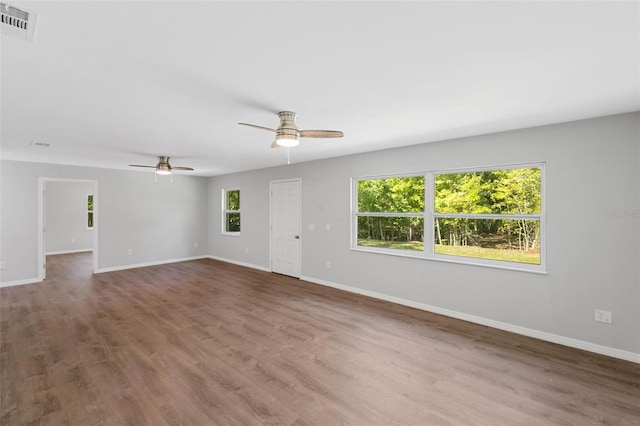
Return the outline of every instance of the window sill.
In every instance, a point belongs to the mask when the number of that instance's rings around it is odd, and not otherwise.
[[[222,232],[222,235],[225,236],[229,236],[240,237],[241,235],[241,233],[239,232]]]
[[[423,252],[416,251],[412,252],[410,250],[378,249],[374,249],[367,247],[357,246],[349,248],[350,250],[376,254],[387,255],[431,261],[459,264],[497,269],[508,270],[545,275],[549,274],[542,265],[527,264],[514,262],[508,262],[492,261],[484,259],[465,258],[454,256],[437,254],[430,256]]]

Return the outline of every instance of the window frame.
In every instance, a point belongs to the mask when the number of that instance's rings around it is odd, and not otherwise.
[[[240,206],[241,194],[241,189],[226,189],[222,188],[222,208],[221,214],[221,232],[223,235],[236,236],[241,236],[241,225],[242,221],[241,216],[241,208],[237,210],[231,210],[227,209],[228,203],[228,194],[232,192],[238,192],[238,198]],[[228,231],[227,228],[228,223],[227,215],[231,213],[234,214],[238,214],[240,218],[240,231]]]
[[[486,166],[428,170],[419,172],[351,177],[351,223],[350,236],[351,250],[414,258],[453,263],[529,272],[546,274],[546,246],[547,242],[546,223],[545,176],[545,162],[532,162],[528,163],[516,163]],[[441,213],[435,212],[435,179],[436,175],[517,169],[540,168],[540,213],[534,214],[493,214]],[[424,176],[425,197],[424,212],[416,213],[424,217],[423,251],[415,250],[397,249],[363,246],[358,245],[358,216],[382,216],[415,217],[414,213],[396,213],[398,214],[358,212],[358,181],[394,178],[409,177]],[[435,217],[481,219],[500,219],[504,220],[513,219],[538,220],[540,229],[540,264],[532,264],[520,262],[470,257],[457,255],[441,254],[435,252]]]

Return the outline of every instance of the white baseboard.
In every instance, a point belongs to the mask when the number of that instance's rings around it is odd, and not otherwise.
[[[201,256],[197,256],[171,259],[159,261],[148,262],[136,264],[122,265],[104,268],[99,268],[93,272],[96,273],[103,273],[152,266],[202,259],[211,259],[218,260],[254,269],[270,272],[270,269],[256,265],[215,256],[205,255]],[[0,282],[0,288],[43,282],[38,277],[34,278],[19,280],[4,282]],[[62,253],[47,253],[50,254],[64,254]],[[68,254],[72,252],[64,252]]]
[[[266,272],[270,272],[272,271],[268,268],[257,265],[239,261],[211,255],[207,257],[214,260],[224,261],[222,262],[230,263],[241,266],[259,270]]]
[[[510,332],[566,346],[616,358],[640,364],[640,354],[596,344],[524,327],[446,309],[422,303],[404,299],[375,292],[305,276],[301,276],[300,279],[310,282],[350,292],[430,312]]]
[[[12,281],[2,282],[0,284],[0,288],[16,286],[30,284],[42,282],[43,281],[38,278],[32,278],[28,279],[25,279]]]
[[[136,264],[113,266],[115,267],[100,268],[94,271],[94,273],[103,273],[152,266],[180,262],[203,259],[212,258],[212,256],[206,255],[197,256],[164,260]],[[0,282],[0,288],[43,282],[40,278],[32,278],[31,279],[27,279],[5,282]],[[242,266],[258,268],[257,266],[248,264],[242,264]],[[234,262],[224,259],[217,259],[230,263],[234,263]],[[62,253],[47,253],[50,254],[64,254]],[[91,250],[82,250],[85,251],[93,251]],[[64,253],[70,253],[69,251]]]
[[[88,252],[92,252],[93,251],[92,247],[87,249],[68,250],[64,251],[57,251],[49,252],[45,253],[47,256],[52,255],[69,254],[78,253]]]
[[[165,260],[148,262],[136,264],[123,265],[111,267],[97,269],[94,273],[101,273],[118,271],[123,270],[139,268],[144,267],[155,266],[165,264],[204,259],[210,257],[207,255],[203,255],[201,256],[197,256],[181,258],[169,259]]]

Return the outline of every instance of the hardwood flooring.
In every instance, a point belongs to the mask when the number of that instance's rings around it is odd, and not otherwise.
[[[640,365],[565,347],[273,274],[212,260],[202,260],[92,275],[90,254],[73,254],[48,257],[48,279],[42,283],[1,289],[0,405],[2,425],[463,425],[640,425]]]

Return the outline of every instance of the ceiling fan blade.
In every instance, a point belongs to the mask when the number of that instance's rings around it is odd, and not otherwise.
[[[153,165],[154,166],[148,165],[141,165],[131,164],[128,166],[136,167],[153,168],[155,169],[157,166]]]
[[[315,138],[334,138],[343,137],[344,133],[340,131],[330,130],[300,130],[300,137]]]
[[[274,129],[262,126],[246,123],[239,123],[237,124],[243,125],[260,129],[276,132],[276,129]]]
[[[194,169],[190,167],[172,166],[171,165],[171,170],[178,170],[189,171],[193,171]]]

